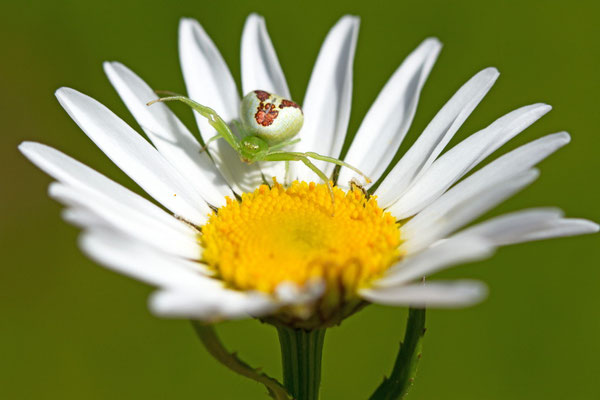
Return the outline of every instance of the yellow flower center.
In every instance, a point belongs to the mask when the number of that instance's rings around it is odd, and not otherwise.
[[[240,201],[227,199],[227,204],[211,215],[207,224],[202,227],[203,258],[222,280],[232,287],[241,290],[258,290],[272,294],[281,282],[293,282],[301,286],[315,279],[323,280],[328,288],[341,288],[345,294],[355,293],[357,289],[383,273],[399,256],[400,233],[394,217],[379,208],[374,197],[369,198],[357,187],[346,192],[334,186],[335,205],[332,204],[327,185],[294,181],[290,187],[286,188],[276,182],[272,187],[262,185],[252,193],[243,194]]]

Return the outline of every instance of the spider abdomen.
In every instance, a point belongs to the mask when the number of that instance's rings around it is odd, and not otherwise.
[[[292,138],[299,132],[303,124],[304,117],[302,110],[299,105],[292,101],[262,90],[255,90],[245,95],[241,103],[240,119],[246,135],[258,136],[264,140],[270,145],[276,144]]]

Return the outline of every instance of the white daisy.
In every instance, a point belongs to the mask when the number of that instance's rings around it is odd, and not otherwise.
[[[157,97],[149,85],[121,63],[107,62],[104,66],[109,79],[151,143],[96,100],[67,87],[55,92],[60,103],[91,140],[162,207],[138,195],[70,157],[41,143],[24,142],[19,149],[34,163],[58,181],[50,185],[49,195],[66,205],[64,219],[83,228],[80,245],[87,254],[102,265],[159,287],[149,303],[153,312],[159,316],[191,318],[210,321],[252,316],[307,329],[334,325],[367,303],[450,307],[470,305],[482,299],[487,291],[482,283],[471,281],[421,283],[423,277],[453,265],[489,257],[498,246],[546,238],[598,232],[598,225],[583,219],[564,219],[560,210],[543,208],[518,211],[465,228],[472,221],[534,181],[539,173],[533,166],[570,141],[566,131],[548,135],[509,152],[465,178],[483,160],[550,110],[548,104],[527,105],[507,114],[440,155],[458,129],[493,85],[499,74],[494,68],[484,69],[463,85],[438,113],[387,176],[382,177],[412,123],[420,93],[442,46],[437,39],[429,38],[411,53],[388,81],[364,119],[344,160],[367,174],[374,181],[363,189],[373,191],[373,198],[349,182],[360,177],[347,168],[341,168],[335,189],[335,216],[330,216],[327,188],[308,167],[293,161],[287,174],[283,162],[246,165],[224,140],[210,143],[209,154],[165,104],[145,105]],[[359,19],[346,15],[329,32],[318,56],[303,103],[305,122],[294,150],[338,157],[347,131],[352,97],[352,69]],[[239,119],[240,94],[232,76],[217,48],[195,20],[183,19],[179,31],[180,58],[189,97],[217,111],[229,124]],[[292,99],[262,17],[250,15],[242,36],[242,94],[259,89]],[[216,134],[205,118],[195,114],[204,142]],[[334,164],[317,161],[316,165],[331,177]]]

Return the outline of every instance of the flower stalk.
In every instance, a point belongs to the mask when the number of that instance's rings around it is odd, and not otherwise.
[[[326,329],[319,329],[309,330],[299,329],[283,326],[277,326],[281,350],[284,381],[284,385],[295,400],[317,400],[319,397],[319,393],[321,374],[321,369],[322,351]]]
[[[418,362],[421,358],[422,346],[422,340],[425,333],[425,309],[410,308],[407,323],[404,340],[401,344],[392,372],[389,378],[385,378],[384,380],[368,400],[399,400],[404,398],[413,384],[416,375]]]

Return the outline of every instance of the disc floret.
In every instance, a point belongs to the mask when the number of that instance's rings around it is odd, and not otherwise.
[[[227,204],[211,215],[208,223],[202,227],[201,240],[204,260],[220,279],[233,288],[245,291],[257,290],[274,295],[282,283],[292,283],[301,289],[317,282],[324,284],[325,290],[315,306],[320,311],[309,315],[320,315],[327,322],[349,303],[357,303],[357,291],[378,277],[399,258],[400,233],[395,219],[378,206],[375,198],[369,198],[357,187],[346,192],[335,186],[336,212],[332,218],[327,185],[294,181],[287,189],[276,182],[273,186],[262,185],[252,193],[243,194],[240,201],[229,199]],[[283,315],[300,320],[299,310],[284,310]]]

